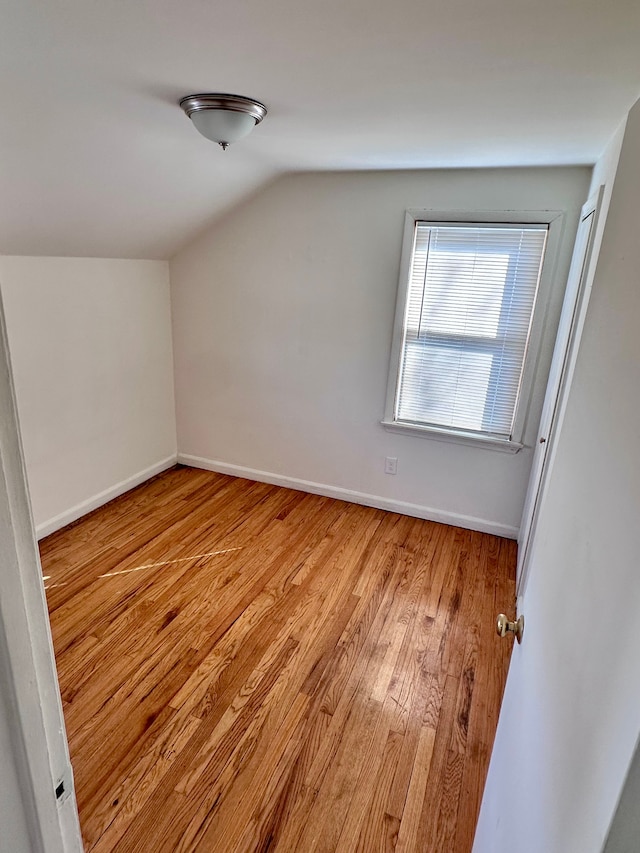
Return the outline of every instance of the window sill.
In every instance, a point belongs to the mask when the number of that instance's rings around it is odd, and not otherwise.
[[[382,420],[381,424],[387,431],[461,444],[512,454],[516,454],[524,447],[523,443],[487,436],[482,436],[471,433],[457,432],[426,426],[421,426],[414,424],[407,424],[394,421]]]

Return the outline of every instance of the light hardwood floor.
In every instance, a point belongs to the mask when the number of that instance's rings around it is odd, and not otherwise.
[[[504,539],[227,476],[179,467],[158,477],[41,542],[41,555],[86,851],[232,853],[236,851],[374,853],[469,853],[511,651],[511,640],[498,640],[493,626],[497,612],[514,608],[515,543]]]

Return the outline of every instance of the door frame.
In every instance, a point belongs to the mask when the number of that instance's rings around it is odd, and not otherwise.
[[[0,574],[0,661],[8,683],[3,686],[7,694],[8,720],[22,801],[30,836],[30,846],[33,853],[81,853],[83,848],[52,641],[38,549],[28,490],[15,398],[2,299],[0,293],[0,559],[2,563]]]
[[[565,300],[563,304],[536,443],[534,447],[534,456],[518,536],[517,584],[516,591],[519,599],[524,593],[531,566],[531,554],[539,513],[555,458],[557,440],[566,410],[569,390],[571,386],[593,281],[592,257],[603,201],[605,186],[601,185],[598,191],[582,206],[575,246],[579,245],[579,231],[591,216],[588,235],[583,252],[574,252],[568,277]],[[566,341],[561,341],[563,323],[568,327]],[[574,295],[570,296],[575,275],[579,276]]]

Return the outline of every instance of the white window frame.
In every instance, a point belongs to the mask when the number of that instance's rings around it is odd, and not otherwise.
[[[564,227],[565,211],[550,210],[442,211],[423,209],[411,209],[406,212],[400,269],[384,417],[381,423],[384,428],[393,432],[458,443],[516,454],[523,446],[534,384],[558,260],[558,252]],[[525,354],[522,377],[515,413],[511,438],[502,438],[429,425],[411,424],[395,420],[395,404],[399,381],[404,333],[403,329],[408,295],[416,222],[424,222],[436,225],[477,224],[535,224],[548,226],[548,233],[527,349]]]

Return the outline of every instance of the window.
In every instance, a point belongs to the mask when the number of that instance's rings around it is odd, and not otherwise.
[[[541,271],[549,234],[549,216],[536,221],[498,221],[461,221],[431,220],[409,214],[409,230],[405,245],[395,329],[385,426],[498,446],[515,451],[520,449],[530,381],[531,342],[536,308],[540,301]]]

